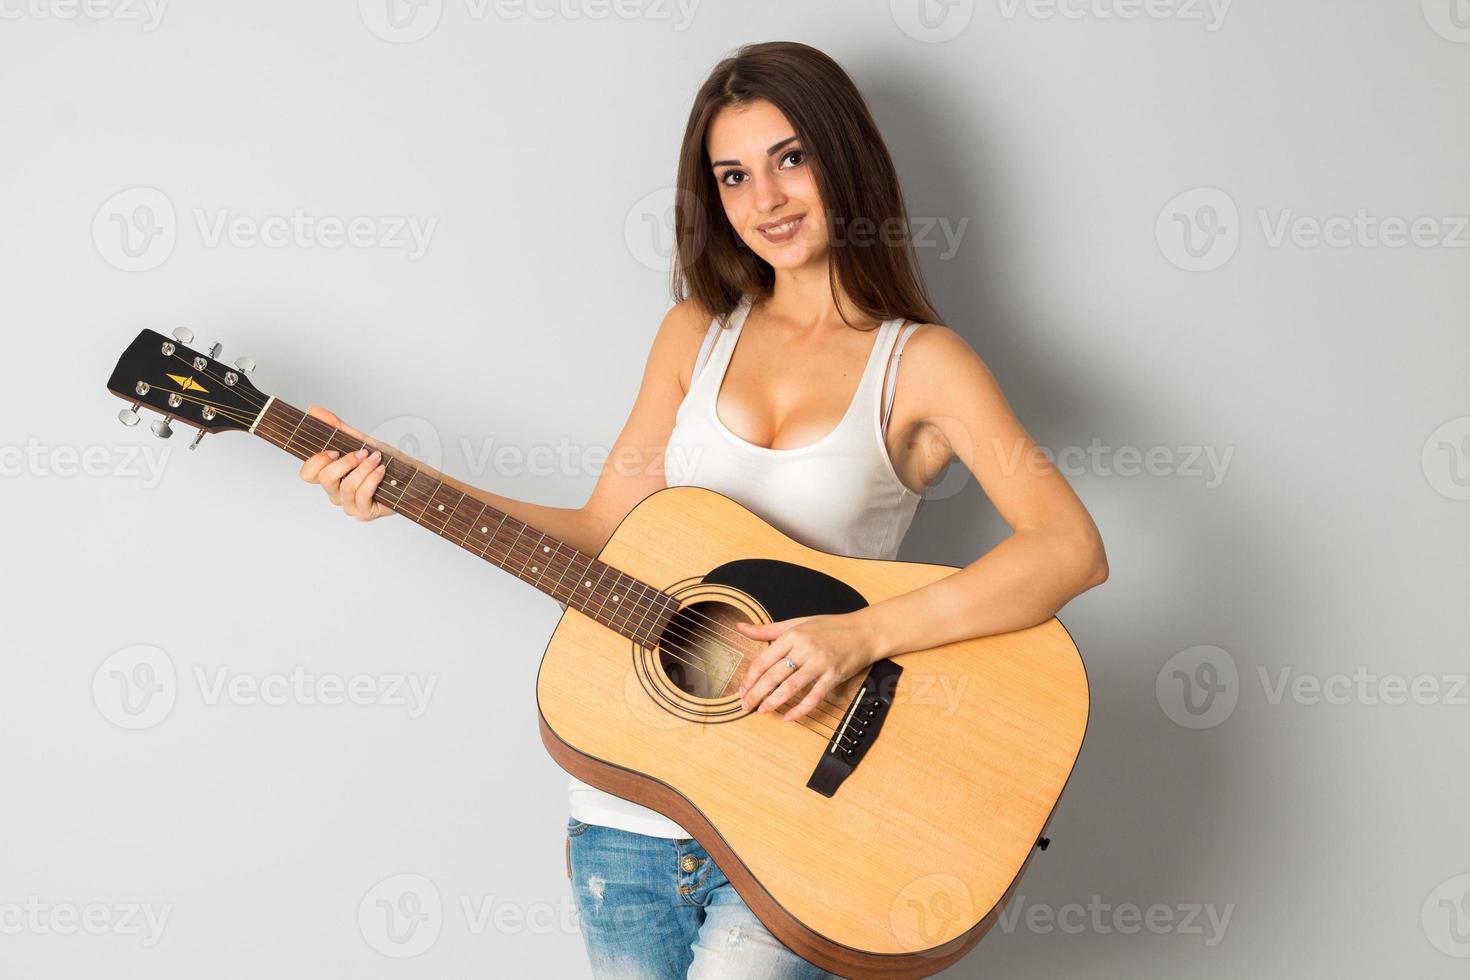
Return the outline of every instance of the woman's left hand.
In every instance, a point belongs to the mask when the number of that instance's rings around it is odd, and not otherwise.
[[[783,716],[784,720],[791,721],[807,713],[840,683],[870,666],[879,657],[872,628],[853,613],[800,617],[759,625],[741,622],[736,624],[742,635],[772,642],[749,665],[741,689],[742,703],[746,710],[757,704],[760,712],[774,710],[802,691],[810,690],[800,702]],[[787,656],[798,666],[793,671],[785,662]]]

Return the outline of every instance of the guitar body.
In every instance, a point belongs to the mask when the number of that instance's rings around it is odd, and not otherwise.
[[[951,566],[839,556],[805,547],[717,491],[679,486],[652,493],[627,515],[598,558],[679,599],[682,617],[656,646],[638,644],[574,608],[564,613],[545,651],[536,686],[543,743],[560,766],[591,785],[659,811],[683,826],[708,851],[752,910],[780,941],[813,963],[846,977],[929,976],[957,960],[989,930],[1027,865],[1079,754],[1090,708],[1085,669],[1072,640],[1057,618],[1027,629],[898,655],[848,680],[817,713],[786,723],[781,710],[758,714],[740,708],[738,689],[746,658],[766,645],[727,629],[734,618],[758,622],[847,611],[922,587],[955,571]],[[887,691],[856,764],[836,766],[833,735],[866,710],[853,699],[880,679]]]

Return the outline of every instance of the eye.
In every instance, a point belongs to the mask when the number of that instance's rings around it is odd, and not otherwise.
[[[782,157],[782,164],[784,168],[787,161],[795,157],[796,161],[792,166],[800,165],[804,160],[805,155],[803,150],[799,148],[794,148],[787,151]]]
[[[736,186],[736,182],[732,182],[731,178],[742,178],[741,183],[746,176],[743,172],[736,170],[729,170],[719,176],[719,181],[726,186]]]

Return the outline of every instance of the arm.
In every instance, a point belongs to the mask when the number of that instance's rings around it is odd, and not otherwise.
[[[934,450],[925,477],[933,479],[957,456],[969,469],[1014,533],[997,546],[950,576],[848,614],[797,618],[757,627],[739,626],[744,634],[773,642],[751,665],[741,691],[747,706],[772,711],[808,687],[812,690],[784,716],[791,721],[811,710],[837,684],[882,658],[964,639],[1017,630],[1046,621],[1075,596],[1107,580],[1108,568],[1100,534],[1075,492],[1022,428],[987,367],[964,339],[944,326],[924,325],[907,344],[892,418],[914,419],[907,430]],[[769,669],[790,654],[799,669]]]
[[[709,320],[691,301],[684,301],[667,313],[653,342],[636,399],[588,501],[580,508],[551,507],[496,494],[423,466],[424,471],[467,494],[544,531],[591,555],[599,552],[623,517],[643,498],[666,485],[661,457],[687,384],[686,380]],[[321,484],[331,501],[357,520],[370,521],[393,512],[372,498],[383,475],[378,458],[370,454],[341,457],[322,452],[307,459],[301,469],[302,480]],[[373,445],[364,434],[341,423],[334,414],[318,406],[310,406],[309,413]]]

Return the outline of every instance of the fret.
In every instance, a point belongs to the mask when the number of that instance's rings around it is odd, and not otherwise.
[[[478,499],[419,468],[413,460],[383,454],[384,473],[376,497],[383,505],[517,577],[546,594],[636,642],[650,645],[667,623],[667,613],[680,607],[669,595],[482,501],[476,511],[464,504]],[[327,424],[277,399],[271,399],[257,418],[253,433],[298,458],[305,459],[325,449],[333,449],[346,455],[366,446]]]

